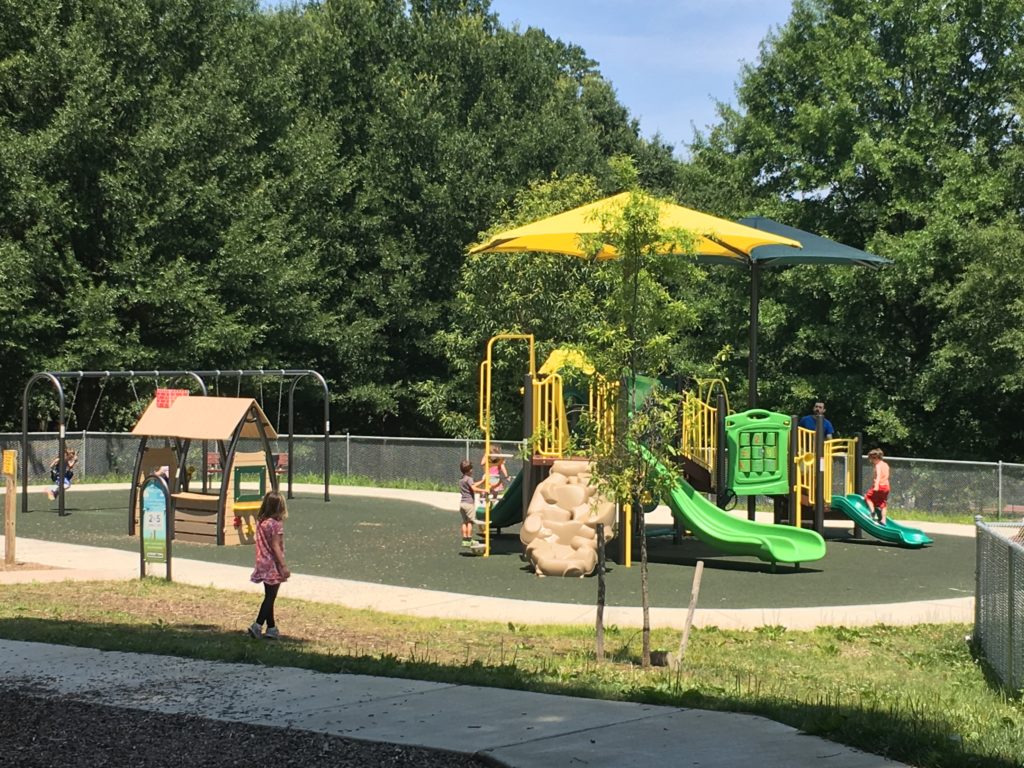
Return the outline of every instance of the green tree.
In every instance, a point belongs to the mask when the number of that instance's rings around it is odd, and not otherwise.
[[[1016,373],[1024,361],[1015,331],[1024,284],[1000,271],[1010,257],[1006,249],[1021,235],[1019,196],[1021,37],[1024,27],[1024,5],[1017,0],[987,3],[891,0],[799,0],[789,21],[763,43],[759,60],[745,70],[738,92],[739,110],[721,107],[722,123],[693,145],[693,162],[679,175],[690,196],[729,216],[756,211],[894,259],[895,265],[872,274],[857,270],[796,268],[768,278],[761,346],[764,402],[792,411],[808,397],[827,397],[841,431],[864,430],[869,440],[901,453],[964,458],[1021,458],[1016,416],[1024,405]]]

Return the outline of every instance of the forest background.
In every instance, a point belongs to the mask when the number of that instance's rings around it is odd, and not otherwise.
[[[895,263],[881,270],[800,266],[763,275],[759,363],[761,405],[802,414],[814,398],[825,399],[838,430],[905,456],[1024,461],[1024,136],[1021,125],[1024,0],[797,0],[787,23],[767,37],[738,82],[735,108],[719,105],[720,123],[682,149],[643,136],[588,52],[533,29],[505,28],[485,0],[333,0],[270,10],[247,0],[0,0],[0,430],[20,429],[22,389],[33,372],[50,370],[313,368],[331,382],[333,429],[362,435],[473,436],[478,366],[488,337],[500,330],[533,332],[543,350],[578,339],[599,307],[601,273],[582,261],[553,257],[466,256],[484,232],[619,192],[616,164],[629,157],[643,189],[724,218],[762,214],[887,257]],[[667,276],[663,338],[676,380],[724,376],[737,406],[746,402],[748,271],[711,265]],[[86,381],[73,395],[71,429],[116,430],[130,427],[141,408],[129,381]],[[316,431],[318,390],[299,391],[297,428]],[[526,366],[518,350],[495,368],[513,395]],[[44,392],[31,402],[32,429],[52,426],[56,403]],[[504,432],[516,438],[511,397]],[[665,83],[665,99],[687,84]]]

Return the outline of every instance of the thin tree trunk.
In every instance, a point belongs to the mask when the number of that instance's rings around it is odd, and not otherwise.
[[[595,650],[596,659],[599,663],[604,660],[604,611],[606,599],[605,568],[605,547],[604,524],[599,522],[596,526],[598,544],[598,564],[597,568],[598,588],[596,623]]]
[[[641,583],[642,599],[642,666],[646,668],[651,665],[650,622],[648,576],[647,540],[646,536],[643,505],[637,504],[637,518],[640,523]]]

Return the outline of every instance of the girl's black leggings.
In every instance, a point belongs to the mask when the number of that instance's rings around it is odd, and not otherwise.
[[[273,585],[264,583],[265,592],[265,596],[260,608],[256,621],[257,624],[262,625],[266,623],[268,628],[276,626],[274,615],[274,603],[280,587],[280,584]]]

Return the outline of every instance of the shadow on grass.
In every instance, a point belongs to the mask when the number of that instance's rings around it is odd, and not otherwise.
[[[972,766],[979,768],[1020,768],[1017,759],[974,752],[956,737],[956,728],[950,721],[928,714],[910,700],[903,706],[852,705],[837,695],[823,693],[815,703],[794,702],[773,694],[772,681],[749,681],[732,692],[721,689],[697,689],[683,676],[666,669],[623,678],[611,667],[611,677],[599,674],[611,666],[583,659],[580,672],[567,679],[562,661],[553,659],[545,668],[533,670],[517,667],[514,658],[487,662],[474,659],[462,664],[440,663],[431,659],[429,650],[408,649],[403,657],[385,650],[369,654],[328,652],[300,639],[284,638],[277,641],[255,641],[242,631],[226,632],[214,625],[157,623],[143,626],[27,618],[0,619],[0,637],[15,640],[215,661],[298,668],[327,673],[346,673],[530,691],[579,697],[753,714],[784,723],[804,732],[925,768]],[[619,653],[618,663],[635,663],[637,659]]]

